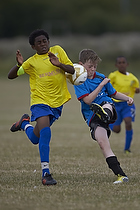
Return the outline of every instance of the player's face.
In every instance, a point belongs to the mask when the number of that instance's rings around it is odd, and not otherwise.
[[[82,64],[87,71],[88,77],[90,79],[92,79],[97,68],[97,64],[93,62],[90,60],[89,59],[86,63]]]
[[[117,59],[116,65],[115,65],[122,74],[126,74],[126,69],[128,65],[128,64],[125,58],[123,57],[121,57]]]
[[[45,36],[43,35],[41,35],[35,38],[34,46],[33,44],[32,48],[36,50],[37,54],[42,55],[42,54],[46,54],[49,50],[49,42]]]

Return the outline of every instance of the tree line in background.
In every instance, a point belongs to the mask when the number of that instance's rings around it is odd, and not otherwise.
[[[36,0],[21,1],[17,0],[8,0],[6,1],[2,1],[0,5],[0,38],[5,38],[24,35],[28,36],[31,31],[37,28],[43,28],[48,31],[50,35],[79,34],[83,34],[100,35],[107,32],[119,33],[122,32],[140,31],[140,26],[139,22],[140,16],[139,10],[140,6],[140,1],[136,0],[97,0],[82,0],[78,1],[74,0],[52,0],[54,1]]]

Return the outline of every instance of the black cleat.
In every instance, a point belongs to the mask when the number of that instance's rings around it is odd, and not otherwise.
[[[102,106],[99,105],[95,103],[92,103],[90,106],[90,108],[100,119],[106,123],[110,120],[110,118],[108,114],[106,113],[102,107]]]
[[[12,132],[20,131],[21,129],[21,125],[23,121],[28,121],[29,123],[30,119],[30,118],[28,114],[24,114],[18,122],[14,123],[10,129]]]
[[[42,184],[45,185],[56,185],[57,183],[57,181],[52,178],[51,174],[45,173],[45,176],[42,177]]]

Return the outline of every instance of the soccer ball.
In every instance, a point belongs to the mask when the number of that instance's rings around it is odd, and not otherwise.
[[[73,75],[69,73],[66,72],[66,78],[68,82],[74,85],[80,85],[85,82],[85,81],[87,78],[87,71],[82,65],[78,64],[73,64],[75,71],[75,73]]]

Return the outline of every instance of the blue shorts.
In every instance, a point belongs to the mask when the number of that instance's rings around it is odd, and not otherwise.
[[[117,117],[117,120],[112,124],[115,125],[120,125],[122,123],[123,119],[127,117],[131,117],[132,118],[132,122],[136,121],[135,120],[135,111],[136,111],[134,103],[132,106],[130,106],[126,103],[128,102],[114,102],[114,103],[116,110],[118,119]]]
[[[35,104],[37,105],[32,105],[30,109],[31,111],[31,122],[36,121],[36,119],[40,117],[47,116],[49,115],[50,119],[50,126],[52,125],[55,120],[56,120],[61,116],[63,105],[59,107],[55,108],[51,108],[50,106],[42,104]]]

